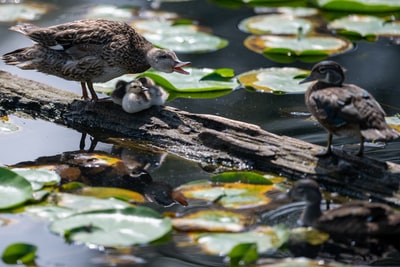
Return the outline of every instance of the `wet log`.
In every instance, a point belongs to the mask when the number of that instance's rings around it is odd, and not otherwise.
[[[361,158],[335,149],[335,156],[320,158],[312,156],[323,147],[293,138],[274,134],[266,131],[255,125],[212,115],[191,113],[167,106],[163,107],[156,107],[134,114],[125,113],[120,107],[110,102],[92,102],[82,101],[78,95],[56,89],[47,85],[17,77],[5,72],[0,72],[0,105],[3,109],[20,112],[85,132],[102,141],[121,143],[119,138],[130,139],[131,144],[147,149],[163,150],[181,157],[198,162],[209,171],[232,170],[254,170],[277,173],[293,179],[310,178],[316,179],[328,190],[359,199],[370,199],[400,206],[399,190],[400,176],[400,165],[390,162],[383,162],[365,157]]]

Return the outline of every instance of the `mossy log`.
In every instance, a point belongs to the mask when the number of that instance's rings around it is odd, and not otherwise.
[[[3,71],[0,75],[0,106],[9,111],[21,111],[32,116],[70,127],[90,134],[99,140],[112,142],[113,137],[122,137],[130,139],[136,145],[152,149],[164,150],[168,152],[187,159],[196,161],[209,170],[218,170],[227,169],[244,170],[249,169],[280,174],[293,179],[310,178],[316,179],[328,190],[359,199],[370,199],[400,206],[400,200],[398,196],[400,179],[400,165],[390,162],[382,162],[366,157],[361,158],[335,149],[335,156],[322,158],[312,156],[323,147],[293,138],[274,134],[266,131],[255,125],[212,115],[191,113],[167,106],[163,107],[156,107],[134,114],[125,113],[120,107],[109,101],[93,102],[82,101],[79,95],[64,91],[36,82],[15,76]]]

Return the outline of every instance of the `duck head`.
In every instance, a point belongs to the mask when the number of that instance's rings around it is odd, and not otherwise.
[[[293,186],[288,192],[288,196],[293,199],[296,200],[306,201],[308,203],[313,204],[317,204],[319,205],[322,199],[322,196],[320,191],[319,186],[314,180],[308,179],[304,179],[297,181]]]
[[[135,93],[137,94],[146,91],[148,91],[148,88],[143,85],[139,80],[133,80],[125,85],[125,89],[126,93]]]
[[[181,67],[189,66],[191,62],[186,62],[180,61],[176,55],[173,51],[164,49],[152,48],[147,54],[147,60],[151,67],[155,69],[156,70],[168,73],[177,72],[183,74],[188,74],[190,73],[186,71]]]
[[[300,84],[310,82],[316,80],[320,82],[321,82],[338,86],[341,86],[344,80],[344,71],[342,67],[337,63],[333,61],[323,61],[313,66],[310,74],[303,80],[298,83]]]

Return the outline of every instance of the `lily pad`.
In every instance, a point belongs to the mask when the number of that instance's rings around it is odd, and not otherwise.
[[[19,126],[8,121],[2,120],[0,118],[0,134],[6,134],[18,131],[20,130],[20,128]]]
[[[217,202],[226,208],[239,209],[244,209],[257,207],[266,205],[271,201],[265,194],[266,192],[277,189],[272,185],[260,185],[237,183],[214,184],[203,180],[195,183],[192,182],[175,189],[180,192],[187,198],[198,199]]]
[[[296,242],[306,242],[312,245],[320,245],[326,242],[329,238],[329,234],[324,233],[310,227],[299,227],[290,230],[290,234],[289,239]]]
[[[61,177],[54,171],[50,171],[46,169],[34,168],[13,168],[12,171],[22,176],[31,183],[32,189],[35,191],[39,190],[45,186],[55,185],[59,183],[61,181]]]
[[[144,37],[157,46],[170,49],[176,52],[183,53],[201,53],[215,51],[225,47],[229,44],[227,40],[204,32],[198,31],[198,27],[191,25],[174,24],[170,21],[152,20],[142,20],[133,22],[133,27],[139,31]]]
[[[307,84],[299,84],[300,80],[309,74],[309,71],[301,69],[288,67],[279,68],[275,67],[262,69],[249,71],[241,74],[237,76],[238,81],[244,86],[253,88],[258,91],[271,93],[280,95],[290,93],[303,93],[307,90],[308,86]]]
[[[313,28],[312,22],[310,20],[302,18],[297,18],[292,16],[286,15],[259,15],[244,19],[239,23],[239,27],[242,31],[257,35],[264,34],[281,34],[294,35],[298,34],[300,28],[303,34],[309,33]]]
[[[255,52],[264,54],[267,57],[272,60],[285,63],[289,63],[297,59],[307,62],[319,61],[329,56],[340,54],[350,50],[354,47],[351,42],[340,38],[330,36],[322,35],[300,37],[288,36],[265,35],[257,36],[252,35],[245,39],[244,44],[247,48]]]
[[[74,189],[74,194],[78,194],[84,196],[88,196],[100,198],[114,198],[132,203],[144,202],[144,196],[139,193],[129,190],[120,188],[104,187],[85,187],[75,190]]]
[[[150,70],[142,74],[141,76],[146,76],[154,80],[159,85],[163,87],[170,95],[169,101],[170,100],[177,97],[200,98],[204,98],[215,97],[227,94],[239,86],[239,85],[234,76],[233,70],[228,72],[229,69],[223,68],[222,74],[220,69],[216,69],[205,68],[201,69],[197,68],[185,68],[192,73],[189,75],[184,75],[173,73],[166,73]],[[118,80],[130,81],[136,78],[137,75],[128,74],[109,81],[107,83],[97,84],[94,85],[96,90],[109,94],[113,91]]]
[[[400,10],[400,2],[396,0],[316,0],[317,5],[322,9],[338,11],[355,12],[366,12],[370,13],[375,12],[383,12],[396,11]]]
[[[385,119],[388,125],[400,132],[400,114],[398,115],[387,117],[385,117]]]
[[[210,180],[217,183],[222,183],[220,182],[226,183],[239,182],[249,184],[260,184],[269,185],[273,184],[269,179],[262,175],[254,172],[237,171],[239,172],[226,172],[210,176]]]
[[[20,3],[16,4],[0,4],[0,22],[5,22],[26,21],[37,20],[41,18],[45,14],[49,12],[52,8],[51,6],[46,4],[32,3]]]
[[[202,210],[185,215],[177,218],[173,218],[172,222],[175,228],[182,231],[196,231],[219,232],[237,232],[245,230],[245,227],[253,221],[250,217],[246,215],[223,210]]]
[[[260,226],[252,231],[237,233],[220,233],[200,234],[197,241],[204,250],[211,254],[222,255],[226,255],[236,246],[240,244],[247,243],[252,243],[257,244],[257,252],[261,253],[265,252],[269,250],[278,248],[287,241],[289,235],[289,231],[285,228],[281,227],[274,227]]]
[[[35,205],[33,206],[29,206],[25,207],[25,212],[47,220],[49,221],[53,221],[53,220],[62,218],[67,217],[75,213],[76,213],[73,209],[67,208],[48,205],[42,206],[44,205]]]
[[[51,231],[64,236],[68,235],[68,238],[75,242],[109,247],[120,246],[129,246],[141,244],[147,244],[161,238],[167,234],[172,230],[172,224],[170,218],[163,218],[156,212],[149,208],[143,207],[129,207],[131,208],[102,210],[92,212],[80,213],[52,222],[50,226]]]
[[[14,207],[24,203],[28,200],[32,198],[33,191],[30,182],[20,175],[6,168],[0,167],[0,209],[6,209]]]
[[[2,254],[2,261],[8,264],[24,264],[28,265],[33,264],[36,256],[37,248],[35,245],[24,243],[13,243],[15,244],[8,245],[5,249]]]
[[[363,37],[380,36],[400,36],[400,21],[395,21],[389,22],[384,19],[372,16],[360,15],[351,15],[349,16],[343,17],[335,20],[328,24],[329,28],[337,30],[340,34],[347,35],[354,35],[354,31]]]

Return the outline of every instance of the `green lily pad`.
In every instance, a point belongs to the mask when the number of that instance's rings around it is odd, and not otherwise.
[[[14,207],[24,203],[28,200],[32,198],[33,191],[30,182],[20,175],[6,168],[0,167],[0,209],[6,209]]]
[[[256,173],[255,172],[237,171],[239,172],[226,172],[210,176],[210,180],[217,183],[228,183],[239,182],[249,184],[258,184],[271,185],[274,183],[273,182],[264,176]]]
[[[214,35],[199,31],[197,26],[191,25],[174,24],[170,21],[152,20],[141,20],[133,23],[133,27],[139,31],[144,37],[157,46],[170,49],[176,52],[183,53],[201,53],[215,51],[225,47],[229,44],[227,40]]]
[[[239,23],[239,27],[242,31],[257,35],[264,34],[281,34],[294,35],[298,34],[300,28],[302,29],[302,33],[305,34],[309,33],[313,28],[312,22],[310,20],[302,18],[297,18],[292,16],[284,15],[259,15],[244,19]]]
[[[337,30],[339,33],[344,34],[354,35],[354,31],[363,37],[376,36],[400,36],[400,22],[398,21],[388,22],[381,18],[376,17],[372,16],[351,15],[349,16],[343,17],[335,20],[328,24],[329,28]]]
[[[16,4],[0,4],[0,22],[28,21],[40,19],[43,15],[49,12],[52,8],[51,6],[46,4],[32,3],[20,3]]]
[[[44,205],[35,205],[33,206],[27,206],[24,211],[28,213],[47,220],[52,221],[56,219],[67,217],[77,212],[73,210],[73,209],[55,206],[48,205],[42,206]]]
[[[178,191],[182,193],[186,198],[199,199],[206,201],[214,201],[226,208],[239,209],[247,209],[267,205],[271,200],[265,194],[266,192],[277,189],[272,185],[262,185],[238,183],[234,183],[214,184],[203,180],[193,183],[193,182],[183,185],[176,189]]]
[[[245,230],[245,227],[251,223],[252,223],[252,219],[247,215],[232,212],[223,210],[203,210],[195,212],[177,218],[173,218],[172,221],[175,228],[182,231],[196,231],[219,232],[239,232]]]
[[[98,210],[109,209],[123,209],[132,206],[124,201],[112,198],[104,199],[94,197],[86,196],[82,196],[66,193],[55,193],[49,200],[49,202],[57,206],[74,210],[76,212],[86,212]]]
[[[383,12],[396,11],[400,10],[400,2],[396,0],[316,0],[317,5],[322,9],[338,11],[355,12],[365,12],[369,13],[374,12]]]
[[[237,76],[238,81],[244,86],[253,88],[258,91],[271,93],[280,95],[290,93],[303,93],[307,90],[308,86],[307,84],[298,84],[300,80],[308,75],[310,71],[301,69],[288,67],[279,68],[275,67],[262,69],[249,71],[241,74]]]
[[[289,231],[282,227],[274,227],[260,226],[253,230],[247,232],[235,233],[214,233],[200,234],[197,239],[197,241],[203,249],[207,252],[211,254],[222,255],[228,255],[232,250],[236,246],[240,244],[247,243],[253,243],[257,245],[257,252],[261,253],[265,252],[269,250],[278,248],[287,241],[289,235]]]
[[[12,123],[8,121],[2,120],[0,118],[0,134],[6,134],[18,131],[20,130],[20,128],[19,126]]]
[[[297,58],[306,62],[313,62],[313,60],[318,61],[326,57],[343,53],[353,48],[352,43],[346,40],[340,38],[324,35],[299,37],[289,36],[263,35],[259,36],[252,36],[246,37],[244,44],[247,48],[255,52],[263,54],[273,60],[275,58],[268,56],[275,55],[285,58],[290,61],[282,63],[288,63],[293,61]]]
[[[234,77],[234,73],[232,69],[213,69],[205,68],[201,69],[197,68],[186,68],[186,70],[190,72],[190,75],[184,75],[177,73],[166,73],[150,70],[140,75],[142,76],[146,76],[154,80],[159,85],[163,87],[170,95],[169,100],[177,97],[198,98],[207,98],[216,97],[228,94],[234,89],[240,86]],[[139,76],[132,74],[127,74],[102,84],[94,84],[96,91],[98,91],[109,94],[113,91],[118,80],[130,81]]]
[[[256,261],[259,257],[259,255],[257,251],[257,244],[255,243],[244,243],[234,246],[233,248],[229,253],[228,255],[230,264],[230,266],[239,266],[251,263]]]
[[[289,15],[297,17],[304,17],[317,15],[319,11],[315,8],[305,7],[279,7],[275,9],[280,13],[282,14]]]
[[[36,256],[37,248],[35,245],[24,243],[13,243],[15,244],[8,245],[5,249],[2,254],[2,261],[8,264],[26,264],[28,265],[34,263],[34,261]]]
[[[139,193],[129,190],[120,188],[104,187],[85,187],[74,190],[74,194],[78,194],[84,196],[88,196],[100,198],[114,198],[118,199],[132,203],[144,202],[144,196]]]
[[[46,169],[34,168],[13,168],[12,171],[22,176],[31,183],[32,189],[35,191],[39,190],[45,186],[55,185],[59,183],[61,181],[61,177],[54,171],[50,171]]]
[[[172,230],[172,224],[170,218],[162,218],[158,213],[147,207],[129,207],[131,208],[102,210],[75,214],[71,216],[51,222],[50,228],[53,232],[63,236],[68,235],[68,238],[75,242],[109,247],[122,246],[129,246],[141,244],[147,244],[162,238]]]

